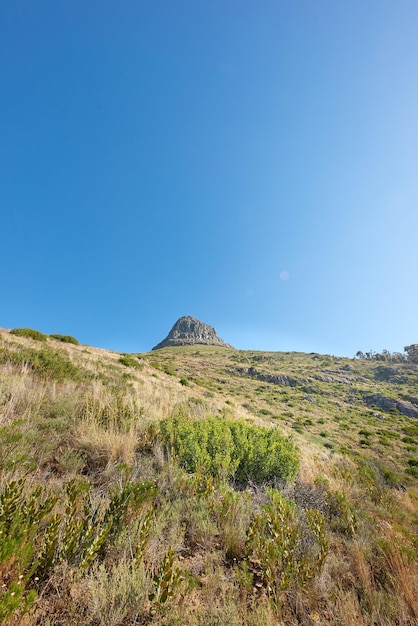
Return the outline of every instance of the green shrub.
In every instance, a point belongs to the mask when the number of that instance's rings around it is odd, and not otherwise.
[[[70,343],[74,345],[79,345],[79,342],[75,337],[67,335],[55,334],[48,335],[55,340],[65,343]]]
[[[405,426],[403,429],[403,432],[407,435],[413,437],[418,437],[418,425],[414,424],[410,424],[412,425]]]
[[[418,478],[418,468],[415,466],[410,466],[406,469],[406,473],[414,477],[414,478]]]
[[[144,367],[142,365],[137,359],[137,358],[129,356],[130,355],[123,355],[119,358],[118,362],[127,367],[132,367],[137,369],[140,370]]]
[[[390,487],[398,487],[400,482],[400,477],[395,471],[390,468],[380,465],[379,464],[378,468],[381,473],[386,485]]]
[[[35,373],[43,378],[52,378],[56,380],[62,380],[69,379],[77,381],[92,378],[92,374],[81,368],[74,365],[70,359],[49,347],[45,346],[38,350],[32,348],[20,347],[16,350],[11,350],[4,348],[0,350],[0,363],[4,363],[9,362],[16,365],[28,364]]]
[[[389,438],[388,438],[384,436],[379,438],[379,443],[384,446],[391,446],[391,442],[390,442]]]
[[[399,437],[398,433],[384,429],[381,429],[377,431],[377,434],[382,435],[380,436],[385,437],[391,439],[396,439]]]
[[[10,333],[16,336],[24,337],[33,339],[39,341],[45,342],[47,340],[47,336],[43,333],[39,331],[27,328],[16,328],[11,330],[10,329]]]
[[[220,478],[233,478],[243,482],[250,480],[260,483],[277,479],[283,481],[290,481],[296,476],[299,466],[299,453],[291,438],[283,437],[276,428],[269,429],[251,425],[239,420],[234,421],[216,417],[194,420],[188,417],[180,416],[172,418],[167,418],[160,423],[160,430],[163,443],[168,446],[185,469],[190,472],[202,471]]]
[[[182,466],[189,472],[201,471],[215,476],[224,477],[228,476],[235,471],[233,455],[234,445],[231,433],[228,429],[222,428],[220,419],[214,418],[195,420],[180,416],[173,419],[163,420],[161,424],[161,432],[164,444],[171,446],[175,454],[179,459]]]
[[[364,436],[365,437],[369,437],[373,436],[373,434],[372,432],[365,429],[362,429],[358,431],[359,434]]]

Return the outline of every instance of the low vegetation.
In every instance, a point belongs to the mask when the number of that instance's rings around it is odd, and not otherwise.
[[[69,380],[83,380],[89,377],[89,373],[82,367],[75,365],[67,355],[59,352],[48,346],[43,347],[39,349],[32,347],[25,347],[19,346],[19,349],[0,348],[0,363],[11,363],[15,365],[23,365],[30,369],[40,377],[44,379],[52,379],[60,381]]]
[[[119,358],[118,362],[127,367],[135,368],[138,369],[142,369],[142,365],[137,358],[127,355],[121,355]]]
[[[391,372],[376,371],[383,365],[370,358],[338,359],[332,356],[249,352],[207,347],[171,348],[144,355],[122,355],[81,346],[71,342],[0,330],[0,623],[31,625],[127,626],[137,624],[264,626],[281,625],[410,626],[418,621],[417,535],[418,517],[417,461],[418,421],[405,413],[418,404],[418,365],[408,360],[390,363]],[[398,402],[396,412],[364,402],[371,396]]]
[[[52,335],[48,335],[53,339],[64,343],[70,343],[74,345],[79,345],[79,341],[74,337],[69,335],[54,334],[50,334]]]
[[[10,331],[11,334],[16,336],[29,338],[34,340],[41,341],[47,341],[47,335],[46,335],[39,331],[27,328],[15,328]]]
[[[276,428],[268,429],[253,425],[248,425],[244,421],[232,420],[217,416],[196,420],[186,414],[164,419],[160,424],[161,442],[170,450],[172,458],[176,458],[184,469],[191,473],[201,472],[219,478],[236,480],[242,483],[249,482],[260,484],[273,480],[287,482],[295,478],[299,467],[299,456],[298,451],[291,438],[282,436]]]

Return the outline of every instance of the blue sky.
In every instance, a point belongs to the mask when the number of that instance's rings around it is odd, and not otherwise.
[[[402,351],[404,345],[418,342],[418,2],[409,0],[398,3],[386,0],[262,0],[95,1],[25,0],[0,4],[0,270],[1,274],[0,327],[32,327],[44,332],[72,334],[83,343],[125,352],[146,351],[162,339],[180,315],[192,315],[216,327],[220,336],[240,349],[312,351],[351,356],[359,349]]]

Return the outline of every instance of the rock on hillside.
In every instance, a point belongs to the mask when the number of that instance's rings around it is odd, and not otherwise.
[[[212,327],[190,316],[183,316],[174,325],[166,338],[151,350],[155,350],[171,346],[180,346],[201,344],[206,345],[225,347],[232,347],[217,336],[216,330]]]
[[[369,406],[376,406],[384,410],[390,411],[390,409],[397,409],[402,414],[412,418],[418,419],[418,408],[408,401],[387,397],[379,393],[372,394],[365,392],[362,393],[364,402]]]

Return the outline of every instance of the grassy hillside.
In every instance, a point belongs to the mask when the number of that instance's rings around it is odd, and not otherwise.
[[[150,364],[177,377],[194,388],[205,389],[207,398],[222,397],[233,412],[246,410],[249,416],[262,420],[268,425],[278,425],[283,431],[294,436],[301,446],[308,445],[309,449],[318,453],[326,449],[362,463],[366,461],[378,467],[389,482],[411,484],[411,474],[417,476],[407,461],[416,454],[418,439],[418,364],[405,361],[398,363],[384,363],[380,361],[351,359],[300,353],[271,353],[199,347],[185,347],[161,350],[146,357]]]
[[[69,624],[114,626],[131,624],[252,625],[414,625],[418,619],[417,532],[418,522],[418,366],[413,363],[338,358],[314,354],[253,352],[200,346],[165,349],[146,354],[125,355],[81,345],[69,335],[50,336],[1,330],[0,341],[0,621],[12,624]]]

